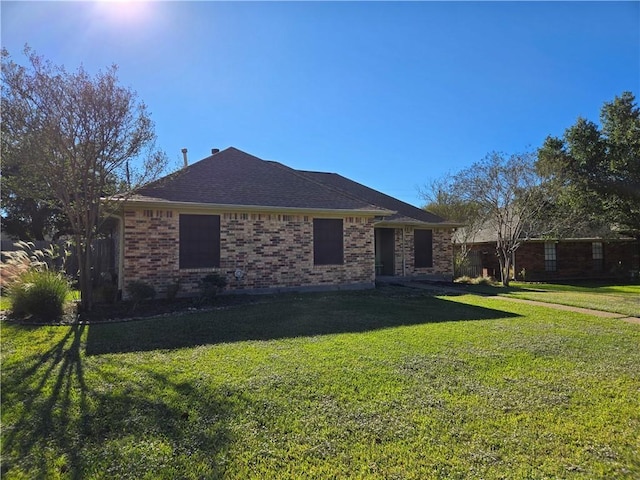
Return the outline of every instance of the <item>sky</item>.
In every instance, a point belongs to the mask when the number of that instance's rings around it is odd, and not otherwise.
[[[640,2],[107,2],[13,2],[1,1],[1,42],[16,63],[27,63],[22,51],[26,43],[44,58],[73,71],[81,65],[93,75],[116,63],[121,84],[134,90],[148,108],[155,123],[157,146],[166,152],[174,168],[182,163],[181,148],[187,148],[190,164],[209,155],[212,149],[233,146],[263,159],[279,161],[292,168],[337,173],[417,206],[426,204],[420,192],[434,179],[466,169],[492,151],[510,154],[536,150],[548,135],[559,136],[581,116],[598,123],[601,105],[625,91],[640,95]]]

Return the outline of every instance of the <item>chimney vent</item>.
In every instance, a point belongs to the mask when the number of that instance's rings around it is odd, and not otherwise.
[[[187,152],[187,148],[184,148],[180,151],[182,151],[184,162],[184,167],[187,167],[188,165]]]
[[[212,154],[216,154],[220,152],[220,149],[216,148],[212,148],[211,151]]]

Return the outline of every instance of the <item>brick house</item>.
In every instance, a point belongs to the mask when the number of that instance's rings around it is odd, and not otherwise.
[[[625,279],[637,278],[640,267],[640,241],[630,238],[565,238],[563,239],[530,239],[523,242],[516,251],[512,263],[516,278],[531,281],[585,280]],[[489,276],[500,277],[499,262],[495,252],[495,241],[481,241],[469,244],[469,258],[475,266],[478,273],[482,272]],[[523,279],[523,269],[525,274]]]
[[[374,287],[376,275],[415,276],[451,280],[453,273],[453,251],[451,236],[456,225],[425,211],[336,174],[295,170],[276,162],[263,160],[231,147],[222,151],[212,150],[212,155],[139,190],[120,205],[116,218],[118,226],[118,287],[122,290],[130,281],[139,280],[154,285],[161,297],[170,284],[181,281],[180,295],[196,294],[201,277],[217,271],[228,279],[228,290],[252,292],[307,288],[313,289],[362,288]]]

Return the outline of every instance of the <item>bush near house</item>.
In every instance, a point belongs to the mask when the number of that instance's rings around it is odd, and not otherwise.
[[[59,318],[64,312],[65,301],[70,291],[69,281],[59,272],[33,269],[22,273],[8,288],[8,294],[11,304],[11,309],[14,315],[22,317],[32,316],[40,320],[51,320]]]
[[[45,249],[36,249],[34,244],[30,242],[17,242],[18,251],[3,252],[4,259],[1,265],[2,289],[7,295],[11,311],[15,316],[46,321],[56,320],[62,316],[67,298],[70,293],[70,285],[68,280],[61,271],[57,270],[56,265],[59,259],[66,257],[66,252],[61,252],[55,245]]]
[[[217,273],[212,273],[207,275],[201,280],[200,285],[200,290],[201,298],[203,302],[210,302],[216,297],[219,292],[225,288],[228,282],[225,277]]]

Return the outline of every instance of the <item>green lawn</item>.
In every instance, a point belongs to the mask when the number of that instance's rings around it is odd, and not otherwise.
[[[590,285],[533,284],[513,282],[511,286],[513,290],[506,294],[511,297],[534,300],[606,311],[640,317],[640,285]]]
[[[556,284],[511,282],[509,287],[504,287],[500,285],[476,285],[468,284],[464,286],[466,291],[486,295],[497,295],[545,302],[617,313],[630,316],[640,317],[640,284],[630,285],[590,284],[586,283],[569,285],[565,284]]]
[[[9,298],[5,296],[0,296],[0,311],[5,311],[10,309],[11,307],[11,302]]]
[[[421,291],[390,287],[374,291],[279,296],[254,304],[209,312],[131,322],[68,327],[31,327],[2,323],[2,478],[233,478],[381,478],[425,479],[434,478],[640,478],[640,368],[640,326],[472,295],[433,297]]]

